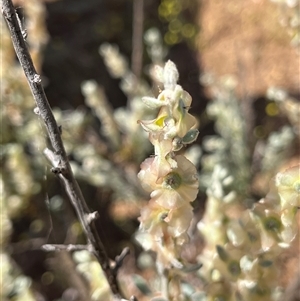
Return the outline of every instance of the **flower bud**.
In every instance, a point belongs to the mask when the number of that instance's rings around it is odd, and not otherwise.
[[[169,60],[165,65],[163,72],[163,82],[165,89],[167,89],[174,90],[178,81],[179,77],[179,74],[175,64],[171,61]]]
[[[182,143],[185,144],[190,144],[192,143],[197,139],[199,132],[197,129],[193,129],[189,131],[188,131],[186,135],[182,138]]]

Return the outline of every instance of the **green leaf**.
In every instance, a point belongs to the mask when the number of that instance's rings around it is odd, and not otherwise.
[[[229,257],[227,253],[223,247],[219,245],[216,246],[217,252],[221,260],[225,262],[229,259]]]
[[[271,260],[259,260],[259,265],[263,267],[270,267],[273,263],[273,261]]]
[[[181,270],[183,272],[187,273],[194,272],[200,269],[203,265],[202,263],[196,263],[198,264],[193,264],[188,266],[184,266]]]
[[[185,144],[190,144],[192,143],[197,139],[199,132],[197,129],[193,129],[189,131],[188,132],[182,139],[182,143]]]
[[[148,285],[146,280],[141,276],[136,274],[135,274],[131,277],[133,277],[133,280],[136,286],[144,295],[148,295],[148,296],[152,294],[152,292]]]

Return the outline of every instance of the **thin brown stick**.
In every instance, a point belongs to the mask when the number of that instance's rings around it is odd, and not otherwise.
[[[137,80],[140,78],[141,74],[142,67],[143,49],[143,33],[144,11],[144,1],[142,0],[134,0],[133,3],[133,23],[132,46],[132,51],[131,64],[132,70]]]
[[[43,119],[49,136],[53,151],[48,149],[48,158],[50,158],[53,165],[52,171],[59,177],[74,208],[80,221],[87,239],[87,244],[91,246],[92,253],[96,256],[106,276],[115,299],[121,299],[116,277],[116,273],[110,266],[108,257],[103,244],[99,236],[95,226],[95,216],[91,214],[87,206],[79,186],[73,175],[69,162],[61,137],[61,132],[57,124],[52,112],[43,88],[40,75],[37,74],[23,37],[13,5],[11,0],[2,0],[2,12],[8,26],[15,51],[26,76],[37,107],[35,111]]]

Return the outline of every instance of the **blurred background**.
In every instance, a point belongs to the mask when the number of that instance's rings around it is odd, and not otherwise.
[[[42,75],[45,91],[58,123],[62,126],[65,145],[75,174],[90,209],[100,214],[97,226],[110,258],[115,258],[127,245],[132,250],[120,272],[125,293],[129,296],[140,293],[130,275],[136,273],[150,279],[153,275],[154,257],[144,253],[134,241],[133,236],[139,225],[138,216],[148,197],[140,186],[136,176],[141,162],[154,152],[136,121],[150,118],[154,114],[141,103],[141,96],[157,96],[162,87],[153,79],[152,70],[155,64],[163,65],[169,58],[176,63],[180,76],[179,84],[194,98],[190,112],[198,118],[200,134],[195,145],[183,151],[197,165],[201,187],[197,200],[193,203],[195,214],[194,229],[205,208],[205,191],[209,185],[214,164],[225,165],[236,180],[230,189],[237,191],[246,204],[256,202],[268,192],[268,183],[277,171],[299,160],[299,87],[300,83],[299,62],[299,0],[202,1],[198,0],[84,0],[14,0],[14,5],[27,34],[26,40],[38,71]],[[58,180],[50,171],[51,167],[42,153],[49,143],[42,121],[33,113],[34,103],[22,71],[18,65],[3,18],[1,18],[1,171],[1,230],[2,300],[106,300],[102,287],[105,280],[99,276],[99,268],[93,266],[93,259],[86,253],[46,253],[40,249],[45,243],[66,244],[84,243],[85,239],[74,212]],[[299,246],[295,244],[282,258],[283,268],[282,285],[286,286],[295,273]],[[192,228],[191,240],[184,254],[190,262],[195,262],[203,244],[199,233]]]

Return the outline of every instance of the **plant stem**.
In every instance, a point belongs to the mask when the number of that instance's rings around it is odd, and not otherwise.
[[[101,266],[105,274],[115,299],[121,299],[116,277],[116,271],[110,267],[109,260],[103,244],[99,236],[95,226],[95,215],[90,213],[79,186],[73,175],[65,149],[61,137],[61,131],[58,126],[52,112],[43,88],[40,75],[37,74],[22,34],[23,32],[19,25],[15,10],[11,0],[2,0],[2,12],[8,26],[15,51],[25,74],[37,107],[36,111],[44,121],[53,150],[47,150],[48,154],[48,158],[51,157],[53,166],[52,170],[60,179],[80,221],[87,239],[87,243],[91,246],[92,253],[94,254]]]
[[[144,11],[144,5],[143,0],[134,0],[133,3],[133,25],[132,30],[133,28],[132,41],[132,69],[135,76],[139,79],[141,74],[142,65],[143,47],[143,33]]]

